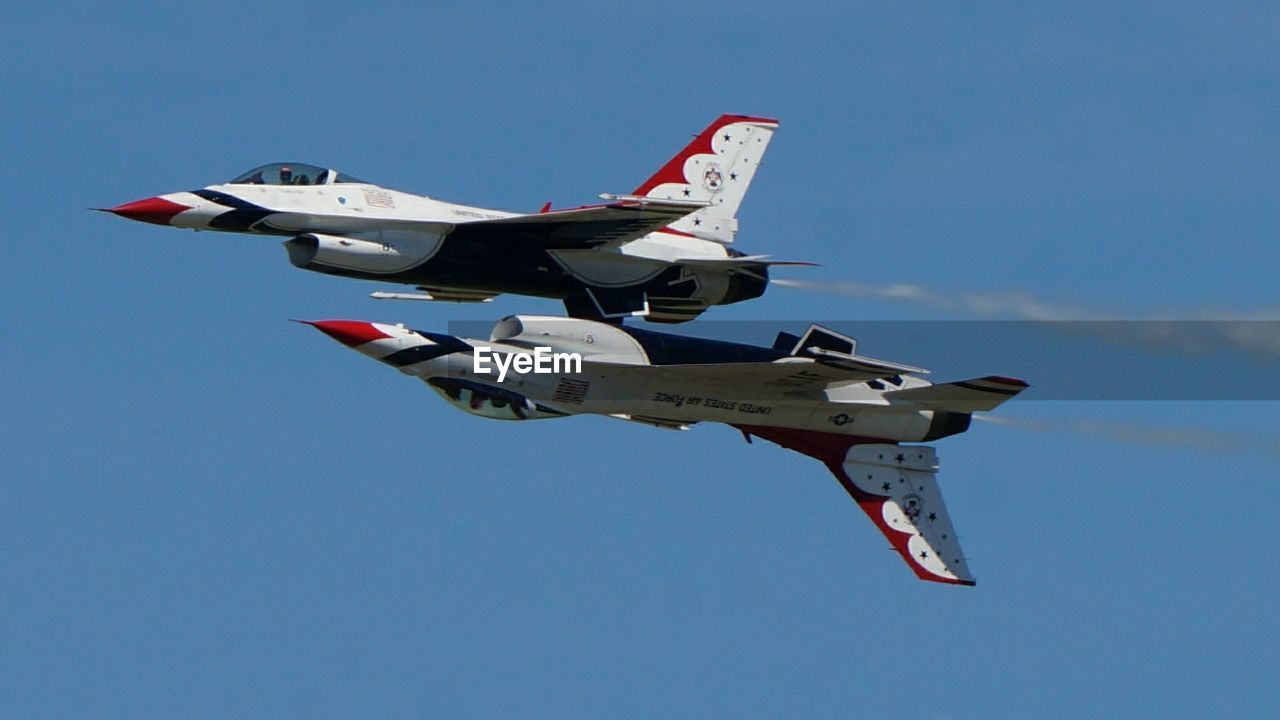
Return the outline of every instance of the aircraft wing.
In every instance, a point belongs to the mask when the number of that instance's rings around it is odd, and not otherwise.
[[[479,242],[506,240],[541,244],[551,248],[575,248],[624,243],[660,229],[706,205],[696,202],[635,200],[627,199],[602,205],[457,224],[448,237],[455,239],[473,239]]]
[[[849,437],[826,433],[742,425],[737,427],[748,436],[758,436],[787,448],[823,461],[846,491],[868,516],[919,579],[934,582],[972,586],[976,581],[969,570],[936,480],[938,463],[933,447],[884,444],[857,444]]]
[[[747,391],[757,385],[797,390],[812,389],[823,389],[829,386],[847,384],[892,377],[906,373],[924,374],[928,370],[854,355],[840,354],[838,358],[785,357],[771,362],[755,362],[704,364],[677,364],[628,367],[634,372],[679,380],[731,386]]]

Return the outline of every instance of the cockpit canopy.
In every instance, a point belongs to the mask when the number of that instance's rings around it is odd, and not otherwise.
[[[228,184],[291,185],[324,185],[350,183],[364,183],[364,181],[336,171],[302,163],[274,163],[257,167],[231,180]]]

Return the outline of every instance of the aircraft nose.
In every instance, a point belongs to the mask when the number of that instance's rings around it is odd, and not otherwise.
[[[356,347],[373,341],[391,337],[377,328],[372,323],[360,321],[340,320],[323,320],[321,321],[298,321],[314,327],[347,346]]]
[[[170,225],[173,216],[193,208],[161,197],[151,197],[119,205],[113,208],[106,208],[102,210],[128,219],[162,225]]]

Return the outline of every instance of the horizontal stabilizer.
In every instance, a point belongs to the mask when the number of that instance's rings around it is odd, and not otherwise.
[[[545,212],[456,224],[449,237],[454,239],[479,242],[492,241],[516,241],[541,244],[553,247],[592,247],[608,243],[621,244],[660,229],[698,209],[690,204],[663,200],[642,202],[621,201],[603,205]]]
[[[885,378],[903,374],[930,374],[928,370],[913,366],[862,356],[845,354],[835,351],[816,348],[809,348],[808,353],[819,359],[827,366],[844,368],[850,371],[874,374],[878,378]]]
[[[740,388],[748,388],[759,385],[788,390],[809,390],[893,377],[906,373],[923,373],[928,371],[920,369],[852,355],[842,355],[836,359],[788,357],[769,362],[751,362],[688,364],[671,364],[632,368],[630,372],[673,382],[703,383]]]
[[[673,261],[681,265],[731,274],[748,275],[767,282],[767,271],[768,267],[789,266],[816,266],[816,264],[802,261],[767,261],[768,255],[745,256],[718,258],[680,258]]]
[[[932,409],[959,412],[989,411],[1026,389],[1028,384],[1020,379],[998,376],[987,376],[982,378],[886,392],[885,397],[891,400],[906,400]]]

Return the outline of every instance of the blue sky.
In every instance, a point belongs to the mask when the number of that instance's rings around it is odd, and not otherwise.
[[[295,271],[274,240],[153,228],[85,210],[207,184],[268,161],[305,160],[445,199],[516,210],[573,204],[632,188],[720,112],[773,115],[783,124],[740,216],[742,249],[823,264],[788,276],[828,282],[914,283],[937,292],[1017,292],[1118,317],[1275,309],[1279,105],[1275,7],[1260,3],[991,4],[976,8],[829,3],[652,3],[643,6],[374,3],[113,6],[49,3],[25,9],[0,27],[0,136],[7,229],[4,247],[0,516],[0,715],[7,717],[744,717],[886,715],[926,718],[1275,717],[1277,648],[1276,402],[1018,402],[1001,416],[1093,432],[1038,432],[986,424],[939,444],[943,489],[980,585],[970,590],[918,583],[820,464],[716,426],[679,434],[596,418],[505,424],[458,414],[423,387],[285,319],[355,317],[434,327],[521,312],[559,312],[553,302],[507,296],[486,307],[378,305],[365,284]],[[710,320],[766,321],[940,319],[937,309],[774,287],[762,300],[715,310]],[[1130,442],[1129,427],[1259,439],[1247,448],[1194,449]],[[862,352],[908,363],[940,348],[879,347],[868,339]],[[1236,378],[1205,366],[1173,381],[1231,387]],[[995,374],[1023,368],[1017,348],[995,353],[979,335]],[[1107,372],[1087,345],[1074,361]],[[1153,353],[1152,368],[1184,360]]]

